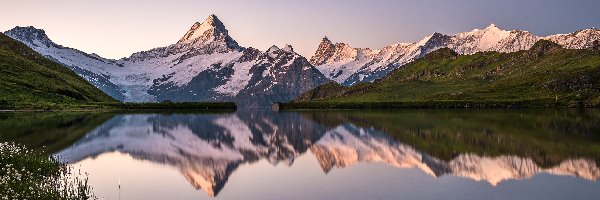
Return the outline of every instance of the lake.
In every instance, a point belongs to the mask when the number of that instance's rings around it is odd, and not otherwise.
[[[42,112],[0,112],[0,140],[18,142],[61,158],[83,174],[87,174],[96,195],[104,199],[362,199],[600,199],[600,109],[424,109],[418,110],[404,109],[389,111],[301,111],[295,112],[239,111],[232,113],[196,113],[192,112],[170,113]]]

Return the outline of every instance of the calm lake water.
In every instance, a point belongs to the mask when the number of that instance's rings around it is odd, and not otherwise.
[[[87,173],[95,194],[104,199],[365,199],[600,199],[600,110],[593,109],[467,110],[448,110],[342,111],[287,112],[243,111],[232,113],[38,113],[7,112],[0,113],[0,140],[19,142],[32,148],[44,150],[60,157],[81,171]]]

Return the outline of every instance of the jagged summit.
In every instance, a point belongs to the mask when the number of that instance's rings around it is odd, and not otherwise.
[[[486,51],[511,52],[530,49],[537,41],[544,39],[554,42],[568,49],[579,49],[592,48],[594,40],[600,40],[600,31],[596,29],[586,29],[568,34],[560,34],[543,37],[536,36],[527,31],[519,30],[505,30],[492,23],[484,28],[447,35],[436,32],[418,41],[410,43],[400,43],[387,46],[380,50],[371,50],[362,56],[353,52],[360,52],[361,48],[352,48],[348,45],[341,43],[332,44],[327,37],[323,38],[317,50],[310,61],[324,74],[331,79],[341,84],[348,85],[376,80],[386,75],[395,69],[409,62],[422,57],[438,49],[447,47],[459,54],[468,55]]]
[[[275,45],[271,46],[265,53],[269,54],[270,57],[275,58],[280,54],[283,53],[290,53],[295,54],[294,50],[292,46],[288,44],[287,44],[282,48],[281,48]]]
[[[32,26],[23,27],[17,26],[16,27],[12,29],[5,32],[5,34],[12,38],[14,38],[23,41],[27,41],[27,43],[35,46],[42,45],[50,47],[48,46],[53,46],[55,45],[48,37],[43,29],[39,29]]]
[[[487,27],[486,26],[486,30],[495,29],[500,29],[496,24],[492,23]]]
[[[425,46],[426,44],[431,42],[437,40],[437,38],[440,38],[446,36],[442,34],[437,32],[435,32],[430,35],[424,38],[418,42],[417,41],[416,46]]]
[[[223,23],[217,16],[213,14],[208,16],[202,23],[198,22],[194,23],[190,29],[176,44],[183,45],[189,45],[200,46],[215,42],[222,43],[228,48],[233,49],[239,49],[241,48],[235,40],[228,35],[228,31]],[[215,45],[220,47],[220,44]]]
[[[311,64],[316,65],[320,65],[325,63],[327,59],[331,57],[335,54],[336,50],[335,46],[327,36],[325,36],[322,40],[315,54],[311,57],[310,62]]]
[[[288,44],[286,44],[282,50],[287,52],[290,53],[294,53],[294,51],[293,46],[292,46]]]
[[[188,43],[193,42],[199,38],[203,38],[208,31],[213,31],[208,36],[216,34],[222,34],[226,35],[228,34],[226,29],[223,23],[214,15],[209,15],[202,23],[198,22],[194,23],[194,24],[190,29],[178,42],[179,43]]]
[[[273,45],[266,51],[268,53],[278,51],[281,49],[277,46],[275,45]]]
[[[327,44],[333,44],[330,39],[326,36],[324,36],[324,38],[322,40],[321,44],[324,44],[322,43]]]

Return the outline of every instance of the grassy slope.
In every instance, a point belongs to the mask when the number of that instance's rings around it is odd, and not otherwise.
[[[382,107],[392,106],[396,103],[402,102],[399,107],[438,105],[451,107],[465,104],[498,105],[531,106],[598,106],[600,102],[600,53],[599,49],[573,50],[563,49],[559,46],[551,42],[541,40],[531,50],[508,53],[487,52],[470,55],[458,55],[450,49],[441,49],[431,53],[423,58],[408,64],[394,71],[384,78],[373,83],[364,83],[350,87],[346,87],[333,83],[322,86],[308,92],[295,101],[299,107],[329,107],[333,104],[344,104],[358,107],[365,104],[378,104]]]
[[[22,43],[10,38],[3,34],[0,34],[0,108],[5,109],[16,109],[46,107],[56,104],[76,104],[94,102],[117,102],[115,100],[90,84],[71,70],[42,56]]]

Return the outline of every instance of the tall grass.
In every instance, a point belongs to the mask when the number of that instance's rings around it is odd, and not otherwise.
[[[24,146],[13,143],[0,143],[0,199],[98,199],[93,195],[91,186],[88,185],[87,174],[84,176],[80,172],[74,173],[71,167],[60,162],[59,158],[49,157],[40,152],[36,152],[28,149]]]

